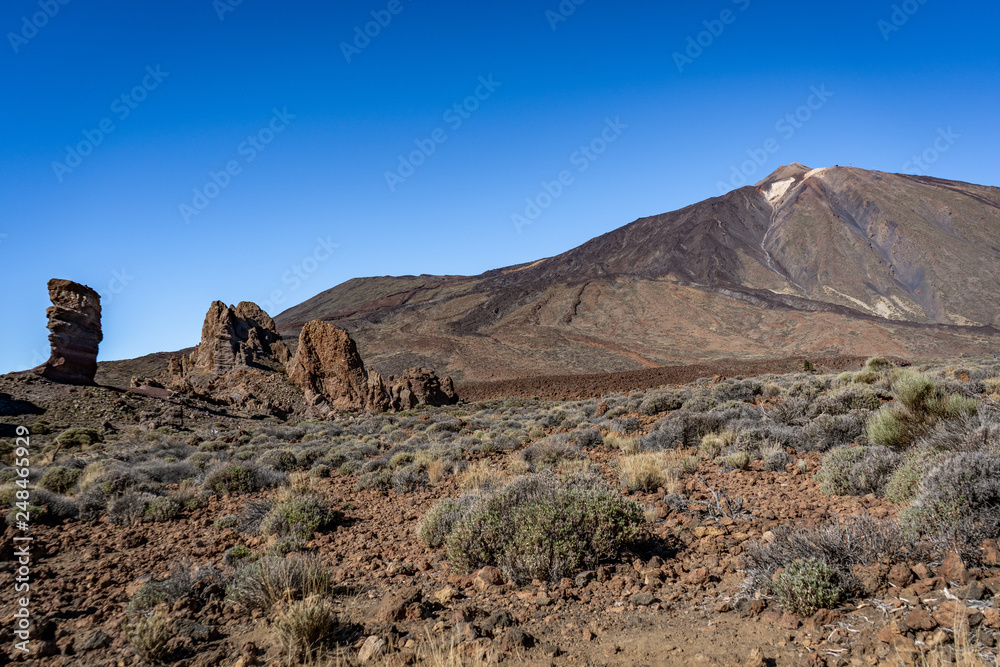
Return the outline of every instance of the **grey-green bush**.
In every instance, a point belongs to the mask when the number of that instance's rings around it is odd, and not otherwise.
[[[603,559],[614,557],[625,547],[643,534],[645,521],[641,506],[608,489],[602,480],[594,475],[574,475],[562,480],[550,475],[528,475],[515,480],[499,491],[480,497],[456,525],[447,540],[449,556],[458,568],[466,571],[489,565],[498,566],[510,580],[522,583],[536,578],[557,581],[582,569],[593,568]]]

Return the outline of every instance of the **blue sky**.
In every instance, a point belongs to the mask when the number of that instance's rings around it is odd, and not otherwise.
[[[3,282],[0,373],[27,368],[47,359],[46,281],[56,276],[88,284],[103,294],[104,360],[126,358],[195,344],[210,301],[257,301],[274,314],[354,276],[472,273],[556,254],[639,217],[673,210],[718,194],[744,178],[752,183],[792,160],[816,167],[838,164],[1000,185],[996,27],[1000,11],[995,3],[892,2],[766,3],[756,0],[674,3],[540,1],[501,3],[413,0],[333,3],[215,0],[150,0],[142,3],[8,0],[0,10],[0,133],[0,278]]]

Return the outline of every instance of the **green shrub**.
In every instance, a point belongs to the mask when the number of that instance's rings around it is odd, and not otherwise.
[[[381,490],[385,491],[392,487],[392,474],[390,470],[383,469],[365,473],[360,476],[354,490],[358,491],[367,489],[372,490]]]
[[[638,410],[640,414],[650,416],[679,409],[683,404],[683,400],[678,396],[672,393],[655,393],[645,398],[640,404]]]
[[[804,616],[809,616],[815,613],[818,609],[835,607],[841,598],[842,592],[837,582],[836,573],[822,561],[814,558],[793,560],[784,572],[778,574],[772,584],[772,590],[776,597],[780,606],[787,612]]]
[[[434,548],[443,546],[447,538],[451,533],[455,525],[466,513],[476,499],[475,495],[467,495],[459,498],[445,498],[438,502],[424,517],[418,529],[418,537],[428,546]]]
[[[868,358],[863,368],[867,371],[879,372],[894,367],[893,363],[883,357],[876,357]]]
[[[914,498],[919,491],[920,483],[932,467],[939,461],[943,454],[930,448],[924,447],[920,448],[914,448],[907,452],[902,462],[891,475],[886,484],[884,492],[884,497],[891,502],[899,504],[908,502]]]
[[[146,521],[161,522],[168,521],[174,518],[180,513],[181,507],[177,501],[168,496],[161,496],[151,500],[146,507],[143,516]]]
[[[297,538],[303,542],[308,541],[317,531],[326,529],[334,525],[338,518],[338,513],[331,506],[327,499],[317,493],[303,493],[291,496],[275,505],[264,518],[261,524],[261,532],[266,537],[288,537]]]
[[[772,586],[777,574],[782,570],[788,571],[794,561],[815,559],[824,564],[836,573],[836,579],[845,594],[861,589],[853,574],[853,568],[858,565],[867,566],[878,563],[897,562],[907,556],[908,542],[895,521],[877,519],[866,513],[845,520],[817,527],[794,529],[788,526],[780,526],[773,531],[773,538],[769,541],[752,541],[746,545],[743,556],[747,577],[745,589],[749,593],[773,591]]]
[[[905,408],[899,404],[890,404],[873,413],[866,424],[865,434],[869,441],[874,444],[894,448],[904,447],[911,442],[911,429],[909,416]]]
[[[153,664],[166,663],[170,655],[168,648],[168,643],[175,633],[170,626],[169,620],[162,614],[158,613],[148,617],[142,616],[126,626],[126,638],[131,648],[143,661]]]
[[[873,370],[864,370],[858,372],[853,375],[852,382],[862,384],[873,384],[879,380],[879,374]]]
[[[60,445],[62,449],[81,449],[86,450],[91,448],[95,444],[101,443],[103,440],[101,433],[93,429],[85,428],[69,428],[64,431],[56,438],[56,442]]]
[[[79,479],[82,474],[82,470],[57,466],[48,468],[38,482],[38,486],[53,492],[62,494],[66,494],[75,488]]]
[[[938,390],[936,383],[929,377],[917,372],[901,370],[894,373],[892,384],[894,398],[912,412],[919,415],[928,411],[928,403],[937,396]]]
[[[208,474],[202,486],[203,493],[213,493],[219,495],[234,495],[252,493],[267,488],[272,488],[285,482],[286,476],[274,470],[247,463],[229,463],[220,466]]]
[[[293,470],[297,467],[297,458],[294,452],[288,449],[272,449],[263,453],[257,460],[258,464],[264,466],[268,466],[276,470],[285,472]]]
[[[489,565],[498,566],[510,580],[523,583],[536,579],[557,581],[582,569],[594,568],[601,560],[616,556],[622,548],[642,536],[645,522],[642,507],[609,490],[598,477],[591,475],[575,475],[562,480],[549,475],[530,475],[515,480],[499,491],[480,498],[457,523],[447,541],[449,556],[459,569],[467,571]]]
[[[841,447],[831,450],[823,459],[820,470],[815,474],[815,479],[820,482],[822,492],[831,495],[865,495],[870,493],[881,494],[887,483],[900,461],[900,455],[891,449],[877,446]]]
[[[722,458],[725,467],[732,469],[746,470],[749,469],[752,461],[752,456],[749,451],[736,451]]]

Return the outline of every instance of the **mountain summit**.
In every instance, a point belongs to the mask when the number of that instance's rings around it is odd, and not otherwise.
[[[275,321],[287,338],[310,319],[324,318],[350,330],[372,365],[387,374],[415,365],[435,366],[465,380],[497,379],[529,375],[618,371],[735,356],[758,357],[835,353],[919,356],[994,351],[1000,338],[1000,188],[844,167],[814,169],[792,162],[757,183],[670,213],[637,220],[557,256],[470,277],[434,276],[353,279],[280,314]]]

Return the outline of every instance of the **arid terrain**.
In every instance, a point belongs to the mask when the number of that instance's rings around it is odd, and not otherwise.
[[[184,350],[100,363],[101,297],[93,288],[60,278],[48,281],[51,357],[36,369],[0,376],[0,497],[7,509],[1,566],[24,596],[3,598],[0,664],[116,666],[392,665],[802,665],[836,667],[883,665],[996,667],[1000,626],[1000,372],[997,300],[1000,252],[990,234],[1000,220],[997,189],[844,168],[812,170],[793,163],[757,185],[677,212],[638,221],[557,257],[474,277],[358,279],[272,318],[253,302],[208,304],[199,342]]]
[[[25,665],[127,665],[158,661],[186,665],[284,664],[305,661],[295,638],[313,623],[323,628],[313,661],[319,664],[400,664],[791,665],[947,664],[956,654],[995,662],[1000,584],[996,523],[942,535],[905,512],[934,492],[919,485],[932,464],[913,474],[914,451],[953,461],[971,451],[995,461],[1000,443],[1000,365],[989,358],[912,369],[877,360],[839,373],[801,372],[738,378],[710,377],[691,383],[580,400],[497,399],[378,415],[346,415],[330,420],[268,421],[209,404],[143,395],[145,390],[64,386],[25,373],[0,378],[4,429],[31,426],[33,509],[33,596],[41,655]],[[524,572],[524,563],[464,566],[466,554],[446,539],[432,512],[443,499],[486,497],[524,474],[558,486],[558,479],[587,479],[637,508],[636,532],[606,558]],[[873,417],[909,399],[904,384],[925,376],[950,404],[916,442],[874,445]],[[776,585],[792,563],[811,558],[827,563],[835,596],[816,611]],[[970,476],[965,483],[990,487],[971,502],[997,503],[996,481]],[[151,415],[172,413],[180,406],[180,420],[161,425]],[[14,528],[7,529],[5,559],[10,563]],[[12,468],[5,468],[6,494],[14,490]]]

